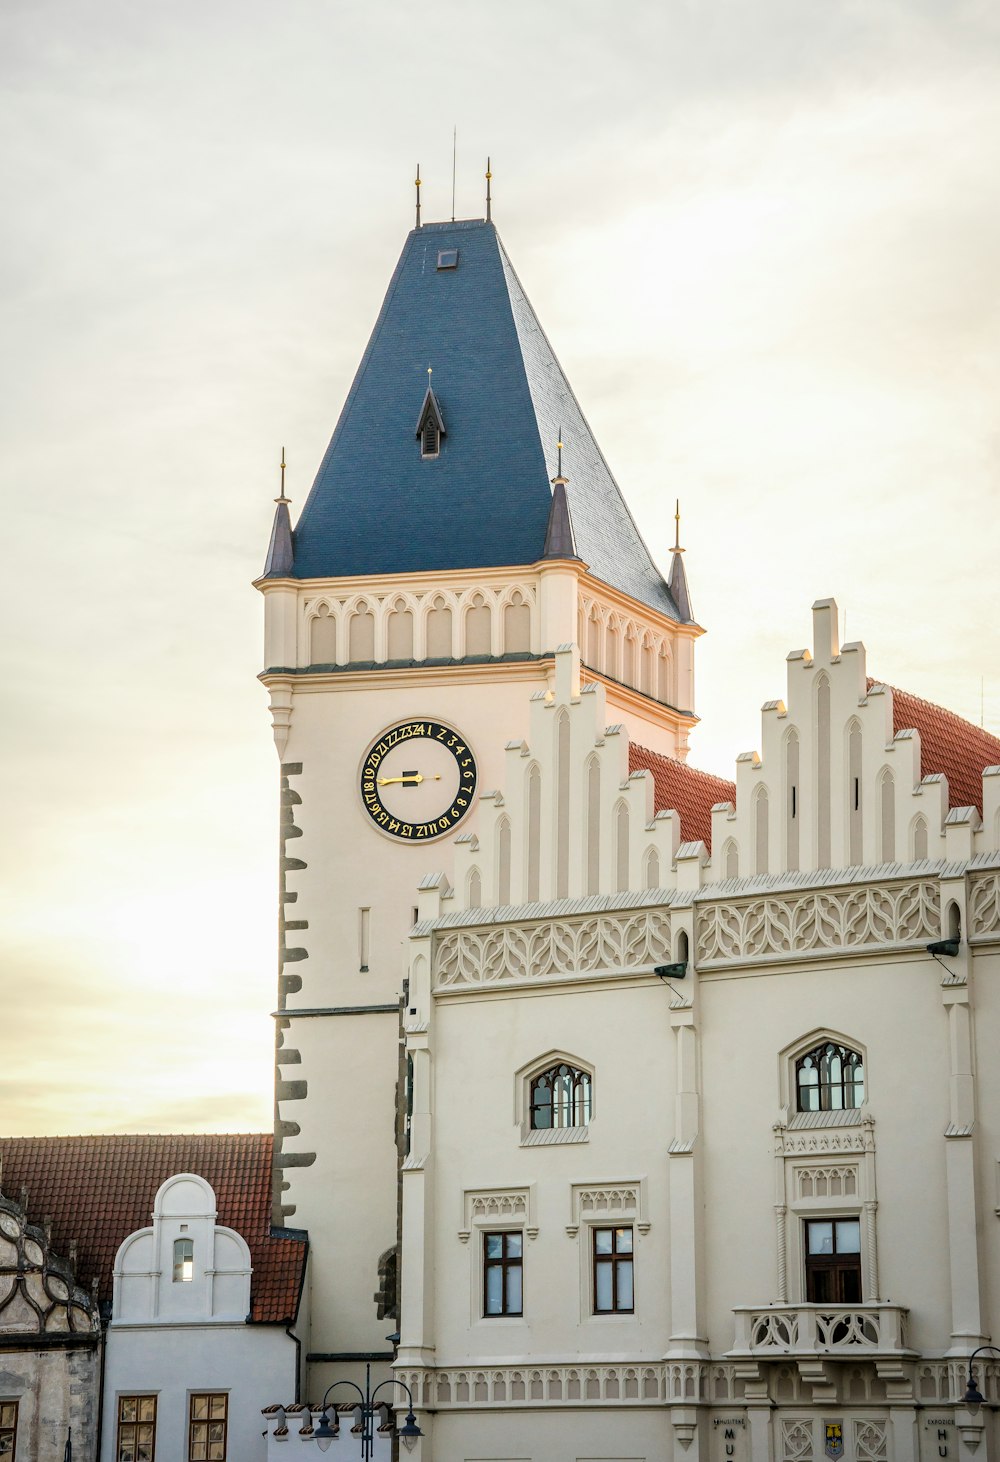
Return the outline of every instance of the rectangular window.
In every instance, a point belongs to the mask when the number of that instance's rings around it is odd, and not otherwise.
[[[156,1396],[119,1396],[118,1401],[118,1420],[116,1462],[155,1462]]]
[[[522,1269],[523,1237],[520,1232],[483,1234],[483,1287],[485,1316],[519,1316],[523,1313],[522,1292]]]
[[[369,972],[370,945],[370,908],[362,906],[359,910],[359,972]]]
[[[195,1394],[190,1397],[190,1418],[188,1462],[225,1462],[227,1454],[227,1419],[228,1399],[226,1394]]]
[[[631,1227],[595,1228],[593,1232],[593,1287],[594,1313],[634,1313],[633,1264],[633,1231]]]
[[[184,1238],[180,1238],[174,1241],[173,1250],[173,1282],[191,1282],[194,1276],[193,1253],[193,1240]]]
[[[806,1221],[806,1298],[808,1302],[820,1304],[850,1304],[862,1302],[862,1287],[860,1241],[860,1219],[853,1218]]]
[[[16,1450],[16,1443],[18,1404],[15,1400],[0,1402],[0,1457],[6,1462],[14,1462]]]

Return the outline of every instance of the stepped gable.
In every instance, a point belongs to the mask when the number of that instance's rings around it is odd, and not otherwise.
[[[719,802],[736,802],[736,784],[716,776],[693,768],[672,758],[657,753],[630,742],[629,751],[629,773],[644,770],[651,771],[654,783],[654,807],[656,811],[673,810],[680,816],[682,841],[703,841],[707,848],[711,848],[711,808]]]
[[[3,1190],[15,1196],[26,1186],[31,1220],[36,1223],[51,1215],[53,1251],[66,1255],[74,1238],[77,1244],[76,1282],[85,1289],[97,1278],[101,1300],[111,1301],[114,1261],[119,1245],[129,1234],[150,1225],[156,1192],[167,1178],[182,1171],[197,1174],[209,1182],[216,1193],[219,1225],[235,1229],[247,1240],[252,1256],[251,1321],[284,1324],[296,1318],[308,1245],[304,1239],[273,1237],[270,1228],[272,1137],[271,1133],[189,1135],[123,1135],[0,1139]]]
[[[921,751],[921,775],[943,774],[948,779],[949,807],[975,806],[981,815],[983,803],[982,772],[988,766],[1000,764],[1000,739],[952,712],[888,684],[893,696],[893,734],[914,728],[919,734]],[[878,684],[887,684],[868,678],[868,690]]]
[[[477,220],[425,225],[409,234],[357,374],[294,533],[294,577],[305,579],[528,565],[542,558],[557,466],[556,445],[562,430],[574,550],[596,577],[676,621],[681,617],[663,577],[654,564],[491,222]],[[417,433],[430,382],[443,429],[437,452],[425,457]]]

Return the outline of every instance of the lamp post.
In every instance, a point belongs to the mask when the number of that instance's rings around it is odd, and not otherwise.
[[[382,1381],[372,1388],[370,1379],[371,1365],[367,1362],[364,1392],[354,1381],[336,1380],[326,1390],[321,1405],[321,1420],[313,1435],[321,1451],[326,1452],[339,1434],[339,1424],[335,1411],[332,1425],[328,1409],[328,1400],[331,1392],[340,1386],[350,1387],[360,1397],[361,1443],[361,1462],[371,1462],[374,1449],[375,1416],[377,1411],[376,1398],[384,1388],[400,1387],[407,1394],[409,1409],[404,1424],[397,1433],[407,1450],[411,1450],[422,1434],[414,1416],[412,1392],[406,1384],[395,1378]]]
[[[973,1362],[977,1356],[985,1352],[990,1352],[1000,1358],[1000,1348],[990,1344],[985,1344],[975,1349],[970,1355],[967,1386],[963,1401],[970,1410],[977,1411],[980,1406],[984,1404],[984,1398],[977,1388],[973,1367]]]

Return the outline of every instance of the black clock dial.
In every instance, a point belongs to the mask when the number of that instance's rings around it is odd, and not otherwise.
[[[477,784],[476,760],[465,738],[449,726],[433,720],[413,719],[388,728],[370,747],[363,760],[360,778],[361,802],[367,814],[382,832],[409,842],[426,841],[451,832],[473,805]]]

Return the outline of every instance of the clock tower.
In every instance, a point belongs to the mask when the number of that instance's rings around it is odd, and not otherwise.
[[[282,490],[259,588],[265,599],[264,671],[281,771],[280,973],[276,1031],[274,1224],[308,1229],[311,1243],[308,1352],[311,1396],[367,1358],[390,1358],[396,1262],[399,1136],[406,1084],[399,1043],[404,954],[422,879],[453,878],[453,841],[477,830],[477,794],[502,786],[505,745],[527,735],[530,700],[552,690],[557,647],[578,644],[584,678],[603,682],[609,710],[634,742],[683,761],[692,724],[694,622],[678,544],[667,580],[655,566],[490,220],[420,226],[410,232],[324,459],[294,530]],[[484,906],[510,901],[500,870],[496,887],[476,890]],[[567,867],[562,895],[576,898],[588,890]],[[514,847],[515,868],[538,866],[537,852]]]

